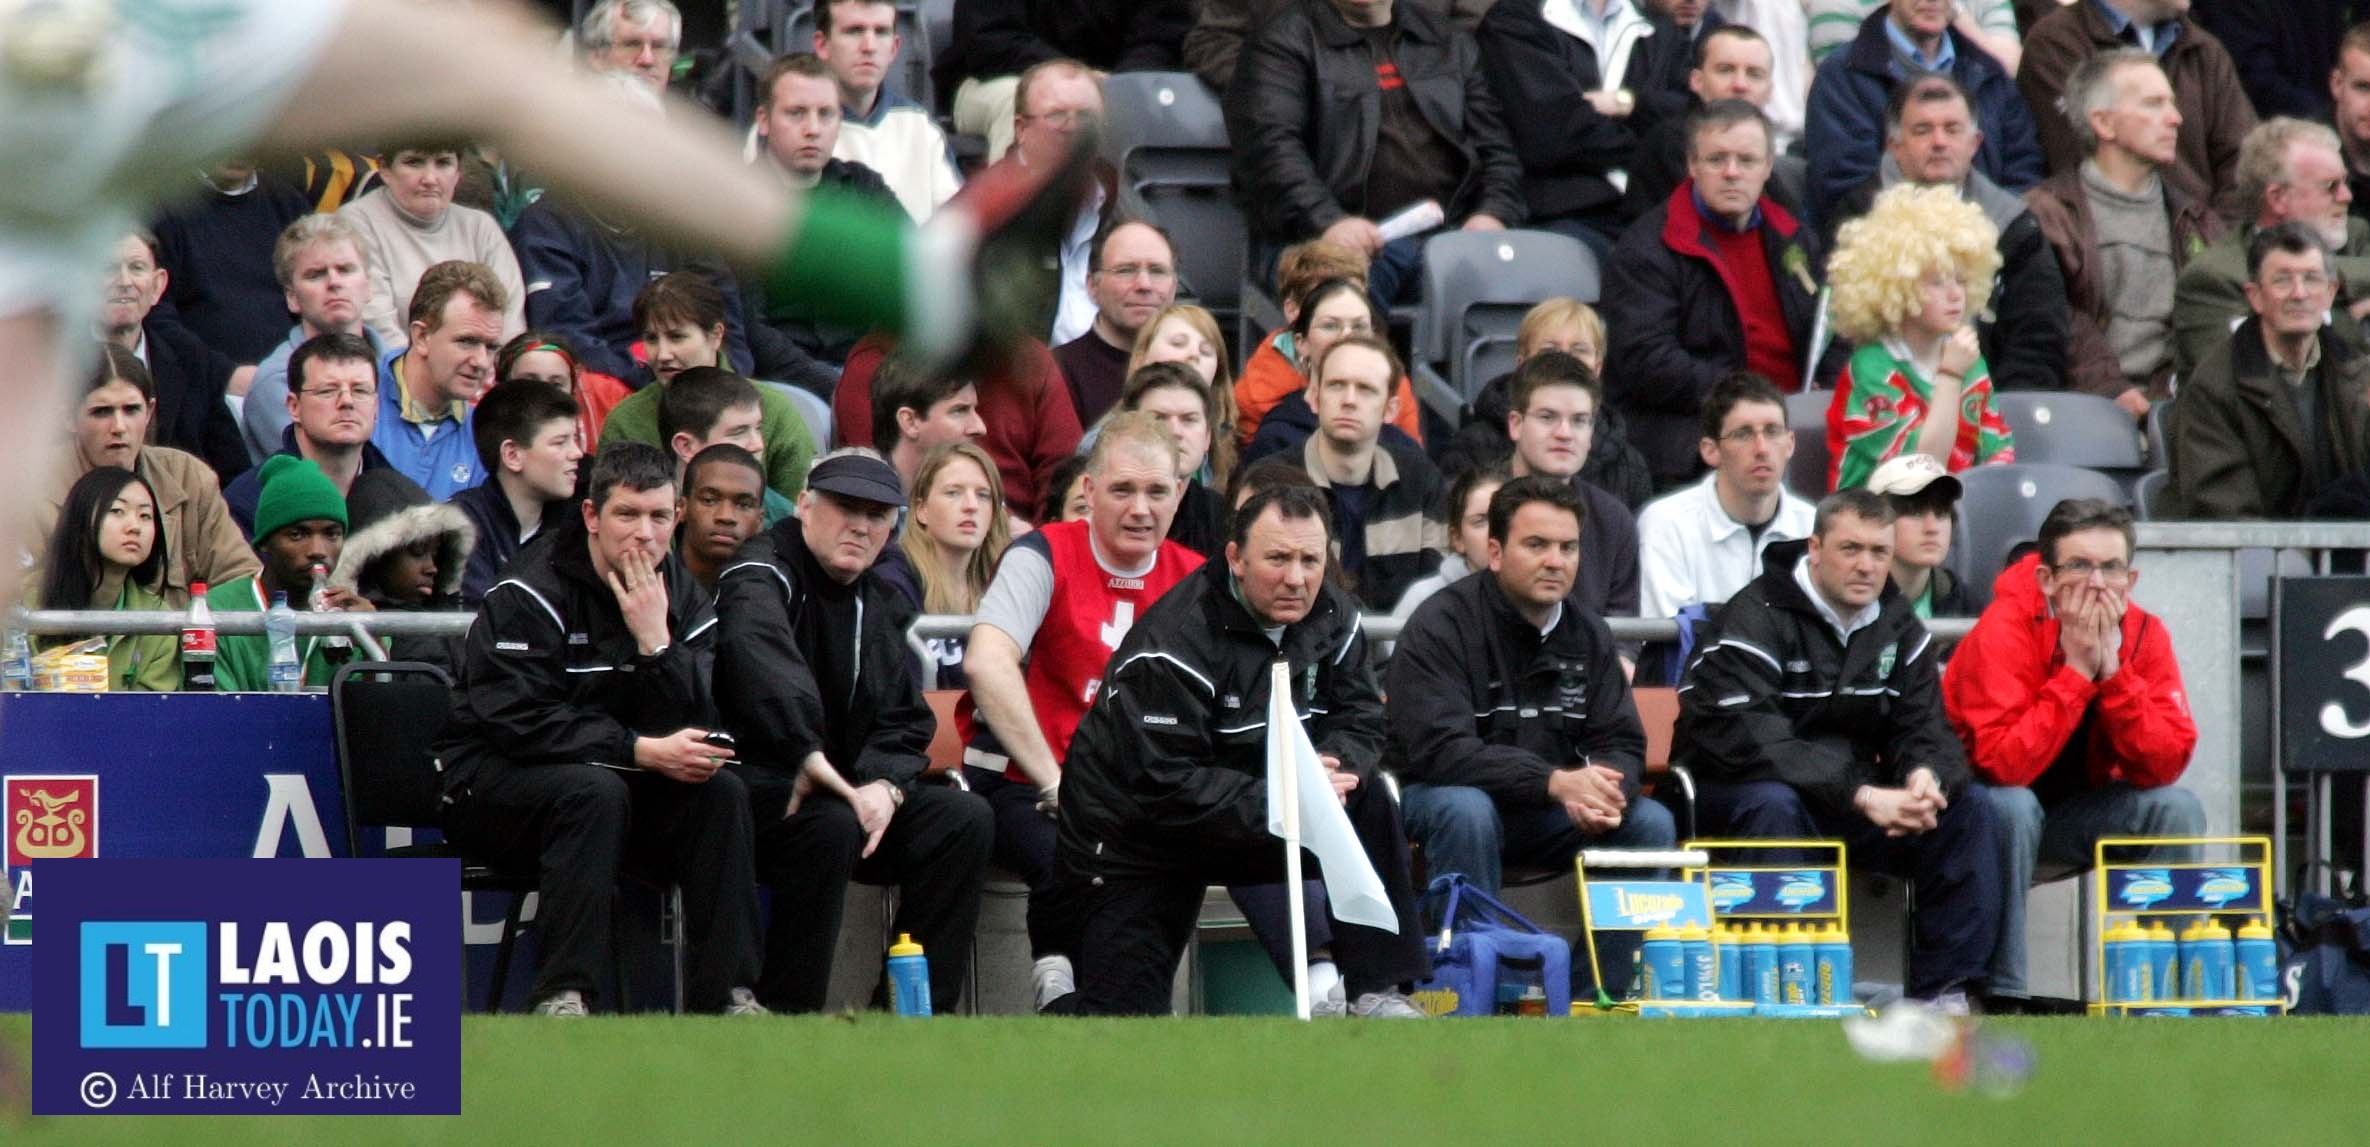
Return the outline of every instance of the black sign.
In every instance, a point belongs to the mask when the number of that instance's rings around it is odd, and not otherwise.
[[[2273,583],[2277,609],[2280,740],[2284,770],[2304,773],[2370,771],[2370,576],[2283,578]]]

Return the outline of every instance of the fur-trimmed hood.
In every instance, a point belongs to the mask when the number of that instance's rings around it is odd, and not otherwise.
[[[395,511],[348,535],[329,583],[334,587],[360,593],[358,586],[362,571],[374,561],[427,538],[441,538],[437,556],[437,587],[439,598],[458,594],[466,569],[468,556],[476,545],[476,531],[463,510],[448,503],[420,503]]]

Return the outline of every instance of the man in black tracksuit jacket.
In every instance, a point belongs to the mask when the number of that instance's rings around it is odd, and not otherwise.
[[[522,550],[482,602],[465,642],[450,721],[436,745],[443,775],[444,829],[453,843],[504,866],[539,871],[541,964],[533,994],[540,1010],[572,1015],[612,985],[611,899],[625,859],[653,862],[681,887],[690,949],[686,1006],[694,1010],[750,1010],[747,989],[756,982],[755,898],[747,791],[738,775],[718,767],[730,753],[704,744],[710,704],[700,659],[715,626],[707,595],[666,548],[675,501],[674,460],[649,446],[605,450],[592,471],[587,517],[557,526]]]
[[[994,825],[990,807],[973,793],[921,781],[937,722],[918,685],[904,638],[913,610],[870,568],[894,532],[896,509],[905,504],[895,471],[868,450],[829,454],[811,470],[797,513],[745,543],[717,579],[716,693],[727,726],[735,736],[756,825],[756,874],[774,894],[757,997],[774,1011],[813,1012],[823,1008],[849,879],[900,887],[897,929],[924,945],[935,1009],[952,1010],[966,978]]]
[[[1434,876],[1455,871],[1493,895],[1501,885],[1501,857],[1536,866],[1567,867],[1583,844],[1660,850],[1674,845],[1675,827],[1668,810],[1640,793],[1645,739],[1614,642],[1602,618],[1571,594],[1579,566],[1592,558],[1580,548],[1582,502],[1568,481],[1536,474],[1510,481],[1493,496],[1490,509],[1492,566],[1436,593],[1414,612],[1388,666],[1389,734],[1383,764],[1404,782],[1405,816]]]
[[[2000,920],[1999,835],[1989,802],[1970,790],[1971,770],[1942,709],[1935,642],[1888,579],[1893,513],[1882,497],[1854,487],[1821,501],[1812,539],[1770,546],[1762,575],[1734,595],[1703,634],[1680,687],[1674,753],[1698,779],[1698,808],[1709,832],[1756,838],[1842,838],[1852,864],[1911,878],[1918,908],[1908,992],[1923,999],[1982,986]]]
[[[1280,657],[1290,665],[1296,704],[1318,753],[1359,782],[1347,792],[1347,813],[1400,921],[1397,934],[1334,919],[1332,946],[1356,1014],[1414,1015],[1398,990],[1428,973],[1398,807],[1374,776],[1382,739],[1383,710],[1354,600],[1322,579],[1331,523],[1321,494],[1303,486],[1260,491],[1239,511],[1227,563],[1209,562],[1166,594],[1131,627],[1070,745],[1061,785],[1054,893],[1082,920],[1074,1010],[1095,1014],[1154,1014],[1168,1011],[1173,976],[1209,884],[1273,884],[1285,873],[1282,842],[1267,832],[1266,725],[1272,667]]]

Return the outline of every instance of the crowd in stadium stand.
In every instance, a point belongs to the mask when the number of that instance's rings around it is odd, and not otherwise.
[[[2012,1010],[2025,997],[2022,890],[2038,860],[2079,862],[2101,833],[2200,831],[2204,812],[2177,784],[2195,740],[2164,622],[2133,604],[2133,519],[2361,518],[2370,499],[2370,29],[2334,0],[1373,0],[952,0],[952,37],[917,62],[919,18],[891,0],[819,0],[752,88],[746,158],[800,189],[892,201],[924,220],[985,164],[1047,165],[1110,126],[1109,77],[1161,71],[1219,120],[1247,283],[1188,281],[1209,243],[1105,158],[1075,219],[1037,255],[1060,276],[1031,337],[973,377],[926,373],[895,347],[570,200],[471,140],[434,140],[191,172],[188,195],[116,245],[69,460],[49,491],[26,605],[84,609],[263,610],[276,592],[320,610],[476,610],[467,640],[399,638],[394,656],[450,668],[456,707],[441,744],[452,839],[544,873],[538,1010],[566,1016],[609,1004],[610,875],[625,853],[659,851],[684,879],[692,1007],[743,1012],[820,1009],[849,879],[901,887],[898,928],[927,945],[941,1008],[960,995],[989,867],[1026,885],[1037,1006],[1048,1011],[1159,1011],[1205,885],[1229,886],[1282,972],[1293,944],[1262,785],[1269,663],[1290,664],[1297,705],[1403,924],[1398,941],[1309,900],[1307,956],[1320,1011],[1411,1016],[1413,871],[1458,872],[1493,890],[1507,865],[1565,865],[1584,843],[1667,847],[1676,831],[1646,766],[1633,685],[1678,688],[1675,760],[1694,769],[1706,833],[1835,837],[1917,887],[1912,993]],[[1967,482],[2020,456],[2014,400],[2039,391],[2101,408],[2142,459],[2103,500],[2082,485],[2004,570],[1947,562]],[[1439,235],[1566,236],[1597,292],[1532,298],[1507,358],[1443,403],[1417,375],[1467,361],[1466,330],[1409,332]],[[721,5],[600,0],[569,37],[584,64],[645,101],[670,88],[717,107]],[[171,639],[106,641],[111,689],[180,689]],[[930,690],[960,690],[961,765],[930,770]],[[223,638],[218,688],[264,689],[263,638]],[[1684,653],[1615,642],[1605,617],[1680,618]],[[903,639],[918,613],[976,617],[968,635]],[[1922,622],[1980,613],[1974,633],[1947,650]],[[1271,300],[1282,322],[1230,329],[1239,306]],[[1402,618],[1395,644],[1365,642],[1359,617]],[[304,680],[326,685],[336,650],[305,647]]]

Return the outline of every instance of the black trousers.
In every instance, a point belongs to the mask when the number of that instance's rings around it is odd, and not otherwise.
[[[756,879],[772,891],[771,919],[765,933],[763,968],[757,980],[757,996],[770,1009],[783,1012],[819,1012],[825,1004],[849,880],[898,887],[901,898],[894,928],[922,944],[929,966],[934,1010],[952,1010],[960,1000],[972,953],[984,873],[994,836],[993,814],[981,797],[947,786],[926,783],[913,788],[870,858],[859,857],[865,838],[852,806],[830,794],[810,793],[795,816],[783,818],[794,780],[788,773],[748,771],[756,825]]]
[[[1074,961],[1078,990],[1074,1011],[1095,1015],[1166,1015],[1178,963],[1196,925],[1207,885],[1277,884],[1285,868],[1281,841],[1263,836],[1257,841],[1214,841],[1161,858],[1158,872],[1102,874],[1099,859],[1066,849],[1057,857],[1054,894],[1074,901],[1082,928]],[[1397,933],[1331,919],[1332,948],[1350,997],[1408,986],[1428,973],[1430,965],[1412,890],[1407,838],[1396,802],[1376,783],[1353,789],[1347,809],[1355,833],[1382,882],[1400,925]]]
[[[648,772],[630,772],[589,764],[524,766],[489,758],[477,762],[466,793],[445,809],[444,826],[449,841],[500,865],[536,868],[540,882],[536,920],[541,956],[533,997],[539,1000],[569,989],[596,1001],[614,981],[615,952],[611,951],[613,896],[624,871],[677,883],[681,886],[687,946],[685,1007],[694,1011],[721,1011],[733,988],[754,986],[758,969],[755,943],[756,905],[748,792],[740,777],[723,770],[702,784],[685,784]]]
[[[995,815],[994,862],[1020,877],[1030,890],[1026,918],[1032,958],[1076,953],[1082,921],[1077,916],[1080,900],[1051,894],[1058,834],[1055,821],[1036,808],[1041,795],[1034,784],[1012,781],[1001,772],[967,765],[964,776],[973,791],[987,800]],[[1253,934],[1287,982],[1293,976],[1287,890],[1282,884],[1232,885],[1228,890]],[[1322,882],[1308,879],[1305,883],[1307,952],[1326,950],[1332,942]]]

